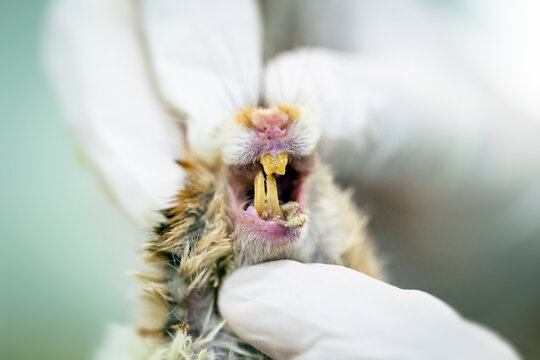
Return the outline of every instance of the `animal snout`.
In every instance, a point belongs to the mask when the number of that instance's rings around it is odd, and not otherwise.
[[[256,131],[262,136],[266,137],[270,139],[278,138],[283,136],[287,133],[288,119],[284,116],[279,115],[281,114],[269,114],[265,116],[262,116],[253,121],[253,126]]]

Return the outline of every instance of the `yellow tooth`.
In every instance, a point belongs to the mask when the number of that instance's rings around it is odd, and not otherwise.
[[[259,216],[262,216],[264,210],[266,206],[265,204],[266,200],[265,187],[265,181],[263,171],[261,168],[257,173],[255,178],[254,185],[254,206]]]
[[[266,191],[267,189],[266,197],[269,214],[274,218],[279,217],[280,215],[279,199],[278,198],[277,185],[273,175],[267,173],[266,178]]]
[[[260,161],[263,166],[265,173],[270,175],[276,173],[280,175],[284,175],[286,170],[286,166],[288,161],[288,157],[287,153],[283,153],[276,155],[266,154],[262,156]]]
[[[288,157],[287,153],[281,153],[275,158],[276,160],[274,163],[274,170],[277,174],[282,175],[284,175],[286,171],[286,166],[288,161]]]
[[[264,170],[265,173],[269,175],[274,173],[274,158],[273,156],[269,154],[266,154],[261,157],[260,161],[263,166]]]

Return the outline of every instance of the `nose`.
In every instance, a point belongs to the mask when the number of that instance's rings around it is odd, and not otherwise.
[[[280,114],[269,114],[260,117],[253,121],[253,127],[261,137],[265,137],[271,139],[278,138],[284,136],[287,132],[288,119]]]
[[[261,129],[258,129],[258,132],[262,135],[269,138],[269,139],[281,137],[281,136],[285,135],[286,131],[286,129],[275,125],[276,124],[271,124]]]

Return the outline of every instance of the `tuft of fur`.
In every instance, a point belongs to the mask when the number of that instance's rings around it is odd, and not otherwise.
[[[187,160],[178,162],[186,171],[186,187],[176,195],[173,207],[163,211],[166,221],[155,228],[156,237],[146,244],[144,260],[152,269],[137,275],[145,284],[142,297],[145,303],[145,312],[141,317],[138,335],[142,341],[152,341],[153,349],[149,359],[171,360],[176,359],[263,359],[267,357],[244,343],[227,329],[217,311],[216,302],[217,289],[225,275],[234,269],[233,245],[227,212],[224,167],[207,165],[202,161],[193,157]]]

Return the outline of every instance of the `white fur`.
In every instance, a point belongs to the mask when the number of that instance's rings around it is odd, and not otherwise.
[[[225,164],[230,165],[238,165],[242,164],[246,150],[250,148],[251,138],[253,135],[252,130],[239,124],[232,119],[231,119],[226,122],[221,131],[220,142],[222,146],[222,159]]]

